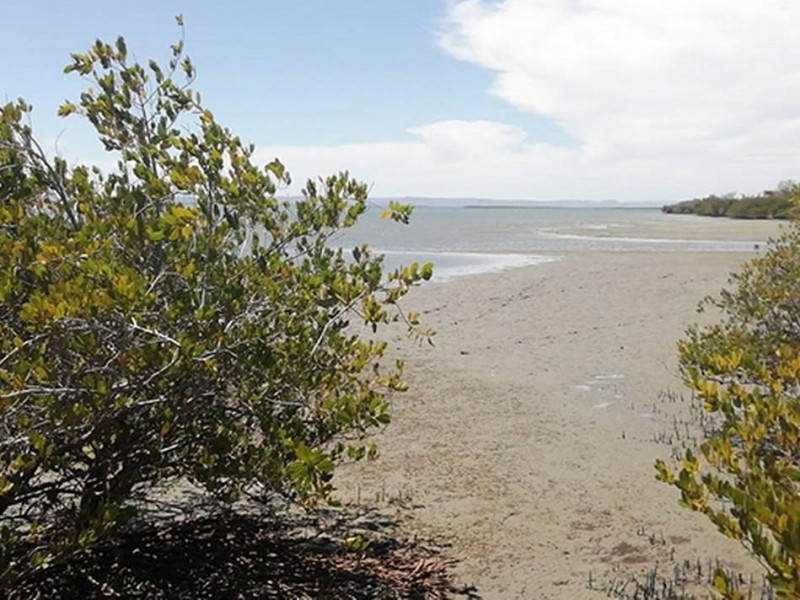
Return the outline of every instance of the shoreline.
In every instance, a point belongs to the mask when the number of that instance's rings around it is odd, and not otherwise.
[[[716,253],[749,254],[764,246],[769,238],[775,236],[787,223],[777,221],[739,222],[733,228],[721,223],[696,222],[692,215],[669,215],[669,222],[655,221],[633,226],[629,223],[592,224],[541,228],[534,232],[535,246],[528,251],[518,250],[406,250],[373,248],[374,252],[386,255],[388,268],[392,268],[415,261],[421,263],[434,262],[433,283],[444,283],[464,277],[482,276],[561,260],[570,255],[616,253],[696,253],[705,254]],[[549,240],[552,247],[542,240]]]
[[[708,520],[679,506],[676,491],[654,480],[654,460],[669,459],[674,445],[690,442],[665,437],[676,422],[688,428],[689,406],[676,370],[675,345],[689,323],[714,317],[694,313],[701,298],[722,289],[729,274],[754,253],[618,252],[573,252],[559,261],[452,280],[414,290],[405,303],[436,331],[435,347],[416,347],[398,331],[389,337],[394,355],[405,360],[410,391],[393,399],[393,423],[375,438],[382,453],[377,461],[343,466],[336,478],[339,497],[346,502],[375,498],[420,538],[451,545],[448,553],[459,561],[453,575],[460,585],[475,585],[479,595],[489,598],[602,598],[605,594],[587,589],[589,578],[601,584],[613,578],[641,577],[657,564],[662,568],[679,561],[725,558],[725,565],[757,574],[760,567],[738,545],[717,532]]]

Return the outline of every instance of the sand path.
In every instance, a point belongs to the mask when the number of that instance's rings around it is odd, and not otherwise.
[[[484,598],[603,598],[606,594],[589,589],[590,578],[597,586],[643,573],[658,564],[663,573],[682,561],[720,557],[729,565],[751,573],[759,570],[738,545],[721,537],[706,520],[679,507],[674,490],[653,480],[655,458],[667,458],[684,433],[682,419],[688,419],[688,402],[675,402],[661,393],[683,390],[676,374],[675,345],[688,323],[697,320],[695,309],[700,298],[723,287],[729,274],[748,255],[715,253],[575,253],[545,265],[434,284],[416,291],[407,301],[437,331],[435,348],[417,347],[395,334],[396,353],[405,358],[411,391],[396,399],[393,423],[377,437],[382,453],[377,461],[344,467],[338,476],[341,497],[347,501],[378,502],[403,515],[408,528],[423,538],[450,545],[449,553],[460,561],[454,572],[459,584],[473,584]],[[762,239],[776,230],[775,224],[738,224],[728,232],[731,239]],[[668,232],[672,235],[725,238],[720,231],[725,222],[688,223],[691,227]]]

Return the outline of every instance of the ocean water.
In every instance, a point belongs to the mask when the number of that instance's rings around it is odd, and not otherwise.
[[[669,223],[675,221],[675,215],[666,215],[657,208],[495,208],[417,207],[408,226],[380,219],[381,207],[370,207],[355,227],[334,238],[333,244],[347,249],[364,242],[385,255],[387,267],[414,262],[434,262],[434,279],[440,281],[457,277],[532,265],[559,259],[568,252],[656,252],[673,251],[737,252],[753,250],[753,242],[708,240],[648,238],[609,236],[616,229]]]

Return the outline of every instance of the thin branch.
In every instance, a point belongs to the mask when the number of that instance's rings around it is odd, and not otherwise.
[[[25,389],[0,395],[0,398],[5,399],[28,395],[50,395],[74,393],[87,393],[88,390],[81,388],[59,387],[50,388],[41,386],[32,386]]]
[[[73,230],[77,230],[79,226],[78,221],[72,209],[67,193],[63,186],[60,176],[50,164],[46,157],[44,151],[36,139],[27,134],[26,139],[29,145],[33,144],[31,150],[36,150],[32,154],[45,168],[51,176],[51,181],[72,226]]]
[[[169,336],[156,330],[155,330],[140,326],[133,317],[131,326],[133,331],[139,331],[155,337],[161,340],[169,343],[175,346],[180,349],[183,348],[180,342]]]

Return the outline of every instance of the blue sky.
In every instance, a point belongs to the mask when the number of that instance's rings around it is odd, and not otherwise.
[[[800,10],[780,0],[767,0],[756,6],[743,0],[708,0],[700,10],[687,0],[666,4],[649,0],[589,0],[580,4],[565,0],[327,0],[194,2],[4,1],[2,12],[7,27],[0,41],[0,92],[4,98],[24,97],[36,106],[34,125],[39,136],[70,159],[98,160],[101,156],[87,129],[73,118],[64,121],[53,117],[59,102],[78,95],[84,84],[76,77],[61,74],[71,52],[85,50],[97,36],[110,41],[121,33],[138,59],[165,58],[178,33],[172,16],[182,12],[186,23],[186,45],[199,73],[195,87],[220,120],[259,148],[258,157],[280,156],[298,178],[345,168],[371,182],[377,195],[564,199],[571,198],[669,199],[712,192],[753,191],[790,177],[797,158],[797,68],[800,62],[789,26]],[[769,100],[751,90],[761,85],[774,89],[780,98]]]
[[[39,108],[36,120],[49,130],[53,121],[42,113],[53,113],[60,97],[78,94],[80,83],[61,74],[71,52],[83,51],[98,37],[111,41],[121,34],[139,59],[168,57],[168,46],[180,35],[172,17],[180,13],[185,17],[187,50],[200,71],[196,86],[220,120],[256,141],[277,144],[329,144],[411,139],[407,129],[419,124],[447,119],[488,119],[516,123],[539,137],[561,143],[569,138],[549,121],[517,110],[485,92],[493,79],[487,70],[452,59],[436,45],[436,32],[441,28],[446,4],[433,0],[354,0],[244,1],[222,4],[215,2],[159,2],[152,0],[134,3],[99,1],[57,2],[9,0],[8,22],[16,24],[0,42],[1,55],[17,57],[0,65],[0,80],[4,97],[23,96]],[[66,125],[58,121],[59,132]]]

